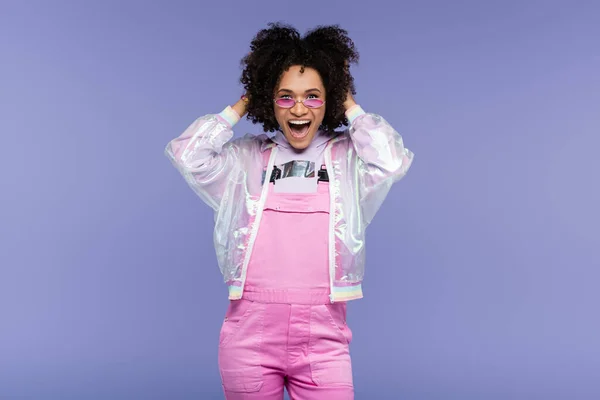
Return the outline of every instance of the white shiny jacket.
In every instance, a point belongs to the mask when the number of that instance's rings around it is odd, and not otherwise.
[[[265,135],[248,135],[231,141],[233,134],[231,125],[218,114],[210,114],[197,119],[178,137],[167,144],[165,153],[200,198],[215,211],[214,244],[220,269],[229,288],[229,298],[233,300],[242,298],[247,269],[268,191],[269,179],[263,186],[264,156],[268,157],[267,178],[271,175],[278,146]],[[404,147],[402,137],[380,116],[362,112],[352,119],[348,130],[339,133],[326,145],[325,162],[329,177],[330,197],[329,258],[330,302],[345,301],[362,297],[361,283],[363,279],[365,266],[365,230],[382,204],[393,184],[405,175],[413,160],[413,153]]]

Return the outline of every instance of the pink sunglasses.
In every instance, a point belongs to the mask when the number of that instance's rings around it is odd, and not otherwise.
[[[295,106],[299,101],[293,99],[287,98],[280,98],[273,100],[277,105],[282,108],[291,108]],[[317,98],[304,99],[306,100],[300,101],[308,108],[318,108],[322,106],[326,102],[322,100]]]

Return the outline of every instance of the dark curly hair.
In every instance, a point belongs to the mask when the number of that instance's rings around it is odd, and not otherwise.
[[[280,23],[269,23],[269,28],[259,31],[250,44],[250,53],[243,58],[241,63],[244,68],[240,79],[249,98],[247,119],[253,122],[262,124],[265,132],[272,132],[280,128],[273,109],[273,96],[282,74],[292,66],[299,65],[303,68],[313,68],[319,73],[326,91],[327,100],[325,115],[320,128],[330,132],[343,125],[348,125],[343,104],[349,91],[356,94],[353,78],[349,70],[349,65],[358,63],[359,55],[352,40],[347,36],[347,31],[336,25],[318,27],[310,31],[302,38],[296,29],[288,25]]]

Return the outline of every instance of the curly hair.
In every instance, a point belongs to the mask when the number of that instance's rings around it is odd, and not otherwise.
[[[301,72],[306,68],[313,68],[319,73],[326,91],[327,99],[325,114],[320,129],[332,131],[343,125],[348,125],[343,104],[348,92],[356,94],[353,78],[349,70],[349,65],[358,63],[359,55],[352,40],[347,36],[347,31],[336,25],[320,26],[310,31],[302,38],[295,28],[281,23],[269,23],[269,28],[259,31],[250,44],[250,53],[243,58],[241,63],[244,68],[240,80],[244,87],[249,100],[247,107],[247,119],[253,122],[262,124],[265,132],[274,132],[280,128],[273,109],[273,96],[284,72],[292,66],[301,66]]]

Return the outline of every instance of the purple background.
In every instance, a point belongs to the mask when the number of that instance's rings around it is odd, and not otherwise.
[[[217,363],[217,339],[227,300],[212,245],[213,214],[188,187],[163,154],[164,146],[198,116],[218,112],[241,95],[239,59],[247,52],[251,37],[269,21],[284,20],[304,31],[319,24],[339,23],[349,31],[361,54],[361,64],[354,69],[360,105],[383,116],[397,128],[417,157],[407,177],[396,185],[368,231],[368,262],[364,298],[349,305],[357,399],[600,399],[599,234],[600,181],[596,173],[600,119],[600,3],[591,1],[476,1],[368,2],[202,1],[143,1],[33,2],[13,0],[0,5],[2,189],[0,216],[0,399],[222,399]],[[236,135],[261,130],[245,121],[236,126]]]

